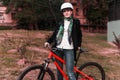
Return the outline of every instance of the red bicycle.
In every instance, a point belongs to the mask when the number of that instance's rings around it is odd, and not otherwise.
[[[55,80],[55,77],[53,71],[50,69],[49,64],[51,63],[51,59],[55,65],[62,74],[65,80],[69,80],[67,75],[61,68],[56,61],[56,59],[60,61],[64,64],[65,64],[65,61],[55,54],[55,51],[58,49],[56,48],[52,49],[51,49],[47,59],[46,58],[45,62],[39,65],[33,65],[27,68],[22,72],[18,78],[18,80]],[[103,68],[98,63],[94,62],[88,62],[84,64],[79,67],[76,67],[80,54],[86,52],[86,51],[81,49],[77,57],[77,60],[75,64],[74,70],[76,74],[76,80],[105,80],[105,73]]]

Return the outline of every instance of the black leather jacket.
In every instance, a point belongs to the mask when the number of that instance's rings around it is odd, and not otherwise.
[[[71,34],[72,39],[75,53],[76,55],[76,49],[77,51],[78,47],[81,47],[82,37],[82,33],[80,27],[80,21],[77,19],[73,19],[72,33]],[[52,43],[54,43],[53,47],[56,47],[57,43],[56,38],[56,36],[59,30],[60,25],[63,25],[64,23],[63,19],[62,21],[61,21],[58,23],[56,28],[52,35],[47,41],[47,42],[51,44]]]

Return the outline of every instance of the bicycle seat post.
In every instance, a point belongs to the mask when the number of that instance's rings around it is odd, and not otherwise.
[[[82,48],[77,52],[77,54],[75,64],[76,67],[78,61],[81,54],[84,53],[88,52],[86,49]]]

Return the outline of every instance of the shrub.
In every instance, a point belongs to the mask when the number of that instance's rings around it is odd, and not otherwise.
[[[112,42],[118,47],[119,51],[120,49],[120,35],[117,37],[115,33],[113,31],[114,38],[115,36],[115,41]]]

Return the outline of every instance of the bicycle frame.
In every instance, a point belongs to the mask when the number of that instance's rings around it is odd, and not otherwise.
[[[65,64],[65,61],[61,58],[55,54],[55,51],[54,53],[51,49],[48,57],[48,59],[50,59],[54,58],[58,60],[62,63]],[[81,71],[77,69],[76,65],[74,68],[74,71],[80,74],[86,78],[81,79],[83,78],[79,79],[81,80],[95,80],[89,76]],[[53,62],[58,69],[61,73],[65,79],[65,80],[69,80],[68,77],[63,70],[56,61],[57,60],[53,60]]]

